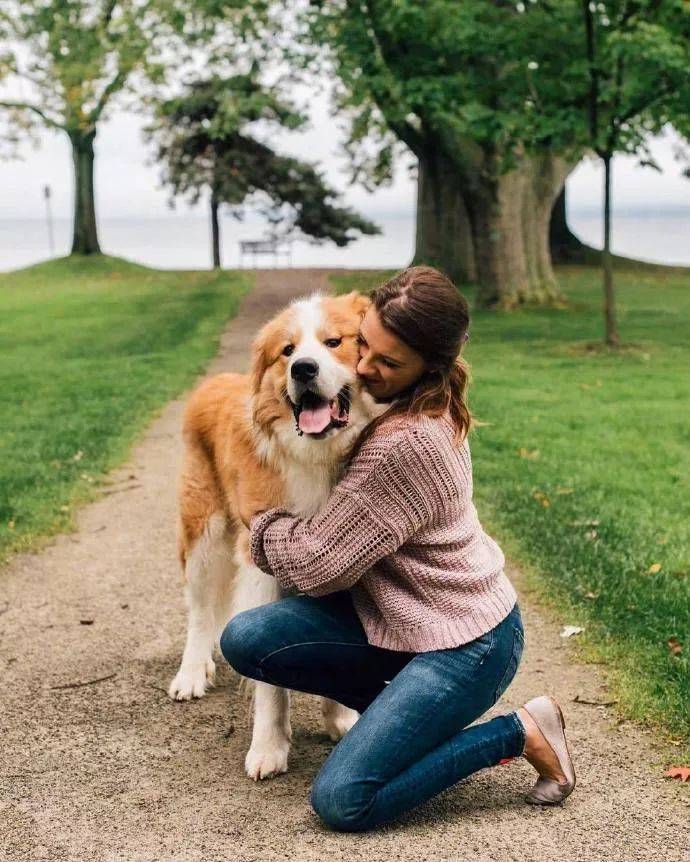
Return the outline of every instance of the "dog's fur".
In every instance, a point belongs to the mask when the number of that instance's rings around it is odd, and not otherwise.
[[[355,292],[336,298],[316,293],[306,299],[294,301],[261,329],[253,341],[250,375],[227,373],[208,378],[195,390],[186,406],[183,429],[185,452],[179,492],[178,554],[185,573],[189,618],[187,640],[181,665],[169,688],[169,696],[180,701],[202,696],[215,679],[214,648],[225,624],[238,612],[278,599],[284,594],[276,580],[255,567],[249,554],[248,531],[240,519],[259,509],[281,506],[303,517],[312,516],[324,503],[341,474],[350,447],[365,425],[384,410],[357,382],[358,351],[356,337],[369,300]],[[253,739],[244,764],[247,774],[256,780],[286,771],[291,737],[288,691],[260,682],[246,681],[254,695]],[[358,712],[322,697],[324,725],[333,741],[342,737],[358,718]],[[330,409],[331,423],[322,433],[300,432],[297,421],[308,427],[313,403],[321,406],[320,420]],[[343,418],[349,401],[349,420]],[[309,401],[322,395],[324,402]],[[302,417],[299,405],[307,405]],[[329,339],[342,339],[339,346]]]

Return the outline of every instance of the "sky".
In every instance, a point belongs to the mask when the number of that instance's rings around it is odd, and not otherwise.
[[[99,212],[111,218],[154,218],[171,214],[167,193],[159,185],[159,170],[151,161],[151,150],[143,141],[141,131],[144,119],[136,114],[115,110],[101,127],[96,142],[96,193]],[[297,99],[309,104],[310,124],[306,130],[271,134],[271,143],[282,152],[318,162],[333,186],[344,193],[344,201],[370,217],[411,216],[415,205],[415,183],[405,168],[404,160],[399,164],[393,185],[370,194],[361,187],[348,186],[344,157],[337,152],[342,136],[335,119],[329,116],[327,93],[313,94],[303,86],[296,94]],[[44,211],[43,188],[48,183],[52,190],[54,213],[57,218],[69,218],[71,214],[72,184],[70,150],[65,134],[44,131],[37,149],[28,144],[22,147],[22,161],[0,161],[0,219],[28,219],[42,217]],[[690,181],[681,177],[681,165],[673,159],[675,136],[670,133],[652,141],[652,152],[664,169],[662,175],[651,169],[638,167],[635,158],[617,157],[614,163],[614,207],[619,212],[632,210],[649,212],[690,207]],[[602,171],[592,160],[584,160],[568,179],[568,202],[570,211],[593,212],[600,208]],[[189,213],[190,209],[180,201],[176,212]],[[200,206],[197,213],[205,218],[205,210]]]

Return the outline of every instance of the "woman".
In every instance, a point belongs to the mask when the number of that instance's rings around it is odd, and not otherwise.
[[[473,421],[466,402],[467,367],[460,355],[469,323],[468,303],[441,272],[430,267],[410,267],[373,291],[371,305],[361,323],[358,373],[374,399],[391,405],[365,428],[353,448],[346,471],[324,507],[312,518],[299,518],[279,507],[248,515],[252,558],[259,568],[300,593],[236,615],[221,634],[221,652],[240,674],[278,686],[327,696],[362,713],[328,757],[311,786],[310,802],[321,819],[332,828],[348,831],[367,830],[402,814],[479,769],[524,756],[540,774],[526,801],[539,804],[561,803],[573,790],[576,778],[566,743],[561,709],[551,697],[536,697],[514,712],[468,727],[497,701],[515,675],[523,651],[524,633],[515,591],[503,570],[504,558],[499,546],[481,529],[472,500],[472,470],[467,435]]]

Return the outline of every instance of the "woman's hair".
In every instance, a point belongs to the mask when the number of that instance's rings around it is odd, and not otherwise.
[[[427,369],[413,386],[400,395],[398,400],[383,414],[368,424],[356,440],[350,454],[352,458],[380,424],[394,416],[424,414],[435,417],[448,411],[456,429],[455,437],[456,443],[463,441],[474,422],[466,401],[466,393],[469,382],[469,366],[460,356],[461,347],[468,336],[469,314],[468,303],[450,279],[437,269],[429,266],[413,266],[402,271],[370,292],[370,298],[383,326],[420,354],[426,361]]]

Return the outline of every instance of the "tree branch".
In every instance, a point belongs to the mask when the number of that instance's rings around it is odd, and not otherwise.
[[[106,0],[103,11],[101,22],[102,27],[105,29],[107,28],[112,18],[115,8],[117,4],[117,0]]]
[[[104,110],[110,97],[121,88],[125,81],[128,73],[120,68],[114,77],[105,87],[100,96],[96,105],[90,115],[90,120],[92,124],[96,124]]]
[[[650,107],[655,103],[672,93],[674,88],[668,79],[664,79],[659,87],[656,91],[647,93],[645,98],[639,100],[624,114],[619,118],[618,125],[627,122],[637,115]]]
[[[595,40],[593,15],[589,7],[589,0],[583,0],[583,8],[585,24],[588,66],[588,71],[590,82],[588,101],[590,134],[592,141],[592,146],[597,147],[598,124],[599,77],[595,57]]]
[[[370,84],[373,93],[379,107],[392,131],[404,142],[417,157],[421,157],[428,149],[425,139],[412,124],[405,120],[397,119],[392,119],[386,110],[386,103],[395,98],[391,90],[376,92],[376,88]],[[395,75],[388,61],[384,47],[385,36],[377,22],[372,3],[368,3],[364,0],[360,3],[347,2],[349,6],[359,6],[360,11],[363,11],[366,19],[371,24],[371,40],[375,55],[389,74]]]
[[[32,112],[39,116],[44,123],[49,127],[64,131],[66,130],[66,126],[51,118],[42,110],[33,104],[20,102],[8,101],[0,101],[0,108],[11,109],[24,110]]]

